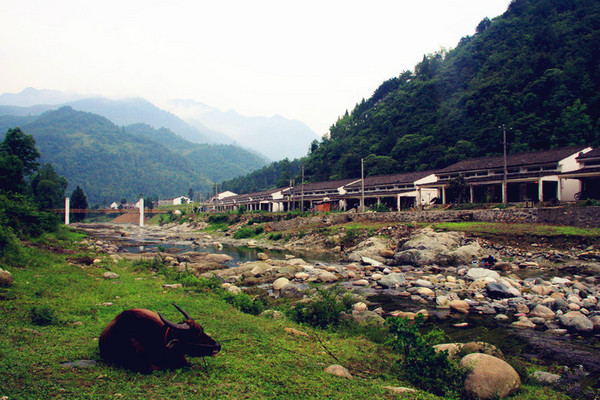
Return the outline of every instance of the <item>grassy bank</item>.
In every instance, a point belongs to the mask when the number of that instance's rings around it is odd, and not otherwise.
[[[257,399],[432,399],[437,397],[426,393],[395,394],[383,386],[411,386],[396,377],[391,368],[398,357],[390,349],[373,343],[362,337],[348,336],[298,325],[286,320],[273,320],[242,313],[203,287],[164,290],[162,284],[174,282],[173,278],[149,270],[147,265],[135,265],[125,261],[114,262],[108,256],[89,253],[86,245],[74,243],[82,238],[80,234],[63,233],[46,237],[24,247],[22,268],[11,268],[16,283],[8,288],[0,288],[0,395],[12,399],[44,399],[51,398],[80,399],[129,398],[161,399],[166,398]],[[97,338],[104,326],[122,310],[137,307],[160,311],[169,319],[178,321],[182,318],[172,306],[173,301],[189,312],[212,337],[222,342],[224,348],[218,356],[205,360],[193,359],[190,367],[174,371],[157,372],[151,375],[142,375],[102,364],[97,349]],[[526,385],[515,399],[558,399],[564,396],[540,387]],[[343,364],[356,378],[349,380],[326,374],[323,369],[332,364]],[[99,365],[88,368],[64,367],[60,364],[83,359],[97,361]],[[309,333],[309,337],[294,335],[283,330],[290,327]],[[103,279],[102,275],[107,269],[120,275],[116,280]],[[98,257],[101,263],[87,265],[89,260]]]

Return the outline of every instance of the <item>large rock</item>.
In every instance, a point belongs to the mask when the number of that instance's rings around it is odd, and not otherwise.
[[[448,305],[449,305],[450,309],[461,313],[468,314],[470,306],[469,305],[466,301],[462,300],[453,300],[451,301],[450,301]]]
[[[331,365],[325,369],[325,373],[326,372],[330,374],[348,379],[352,379],[353,377],[352,376],[346,368],[340,365]]]
[[[520,388],[521,382],[519,375],[508,363],[496,357],[490,355],[479,353],[472,353],[462,358],[460,362],[460,366],[470,369],[465,380],[465,391],[469,396],[480,399],[504,398]]]
[[[14,279],[11,273],[8,271],[0,268],[0,287],[6,287],[11,285],[14,283]]]
[[[539,304],[535,306],[535,307],[529,314],[530,319],[531,318],[539,318],[550,319],[555,317],[556,313],[549,308],[541,304]]]
[[[594,327],[593,322],[582,313],[578,311],[570,311],[559,317],[559,321],[565,328],[579,332],[585,333],[593,331]]]
[[[482,268],[470,268],[467,272],[466,277],[474,281],[483,279],[488,278],[496,279],[496,280],[500,278],[500,275],[495,271]]]
[[[286,278],[282,277],[275,280],[272,285],[274,290],[277,291],[281,290],[285,286],[290,284],[290,281]]]
[[[447,253],[448,257],[448,262],[453,265],[465,265],[470,263],[471,261],[479,259],[484,255],[484,251],[478,242],[473,242],[467,245],[459,247],[458,248]]]
[[[504,283],[500,282],[492,282],[485,285],[486,293],[490,298],[494,299],[498,299],[515,297],[519,297],[521,294],[518,289],[512,287]]]
[[[378,282],[379,285],[388,288],[395,289],[402,285],[406,284],[406,279],[404,274],[394,272],[387,275],[384,275]]]
[[[481,353],[486,354],[497,357],[502,357],[503,355],[501,351],[495,346],[491,344],[484,342],[469,342],[465,343],[448,343],[435,345],[434,348],[436,352],[447,351],[450,358],[458,357],[462,357],[469,354],[476,353]]]
[[[350,253],[349,260],[355,262],[363,262],[366,264],[377,266],[386,261],[385,259],[381,254],[389,251],[390,242],[384,238],[378,236],[374,236],[365,240],[349,250]]]

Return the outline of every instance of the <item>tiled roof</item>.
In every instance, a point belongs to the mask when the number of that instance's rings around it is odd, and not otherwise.
[[[414,184],[414,182],[424,177],[432,174],[437,171],[419,171],[413,172],[399,174],[387,175],[365,177],[365,187],[379,186],[382,185],[405,184]],[[346,186],[349,188],[360,187],[361,183],[360,178],[358,181]]]
[[[327,190],[334,190],[347,185],[355,181],[360,180],[360,178],[351,178],[347,179],[332,181],[328,181],[308,183],[304,183],[304,191]],[[298,184],[293,187],[295,194],[302,192],[302,184]],[[284,189],[284,194],[289,192],[289,188]]]
[[[586,148],[588,146],[583,145],[573,146],[557,149],[523,153],[507,154],[507,167],[524,166],[535,164],[543,164],[556,163],[569,156],[577,153]],[[503,168],[504,163],[502,154],[501,156],[484,157],[464,160],[449,166],[439,171],[438,174],[479,170],[494,168]]]

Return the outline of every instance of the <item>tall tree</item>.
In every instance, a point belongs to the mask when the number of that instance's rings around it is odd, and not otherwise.
[[[41,208],[48,209],[58,208],[62,205],[66,189],[68,184],[67,180],[63,176],[59,176],[54,169],[51,164],[44,164],[39,171],[34,177],[31,182],[32,192],[35,200]]]
[[[87,197],[82,189],[78,185],[71,195],[71,208],[76,209],[88,209],[88,204]],[[83,220],[85,217],[85,213],[73,213],[73,220],[76,222]]]
[[[0,153],[7,155],[14,155],[23,163],[23,175],[28,176],[35,172],[39,166],[37,159],[41,156],[35,146],[35,141],[32,135],[28,135],[22,132],[20,128],[16,128],[12,129],[9,129],[4,140],[0,145]]]

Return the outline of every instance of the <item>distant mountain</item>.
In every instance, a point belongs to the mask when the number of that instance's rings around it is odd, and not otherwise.
[[[32,134],[36,141],[36,145],[42,155],[42,162],[52,164],[60,175],[64,175],[69,181],[69,192],[78,184],[85,190],[91,204],[105,204],[122,198],[135,199],[138,195],[166,197],[187,194],[189,188],[193,188],[196,193],[212,192],[212,179],[222,179],[222,174],[229,178],[239,175],[242,168],[248,168],[243,173],[247,173],[264,165],[264,159],[234,146],[189,143],[166,129],[156,130],[148,126],[133,126],[126,128],[119,126],[99,115],[74,110],[70,107],[63,107],[57,110],[48,111],[37,117],[0,116],[0,140],[8,128],[18,126],[27,134]],[[212,163],[209,168],[205,167],[208,162]]]
[[[81,95],[52,90],[39,90],[29,87],[17,94],[9,93],[0,94],[0,105],[9,105],[23,107],[29,107],[39,105],[58,105],[84,98],[85,96]]]
[[[286,158],[298,158],[306,155],[312,141],[320,139],[318,135],[302,122],[295,120],[290,120],[277,115],[269,118],[263,117],[246,117],[233,110],[225,112],[198,102],[190,100],[173,100],[168,106],[171,111],[192,125],[199,127],[204,126],[216,131],[222,132],[233,139],[241,146],[253,149],[273,160],[280,160]]]
[[[105,117],[119,125],[127,125],[139,123],[145,123],[157,129],[166,128],[194,143],[233,143],[232,139],[221,133],[212,130],[199,124],[192,126],[173,114],[157,107],[151,103],[141,98],[121,99],[112,99],[101,97],[87,98],[81,95],[70,95],[59,91],[41,90],[28,88],[17,94],[0,94],[0,115],[38,115],[46,111],[59,108],[65,106],[69,106],[76,110],[94,113]]]

